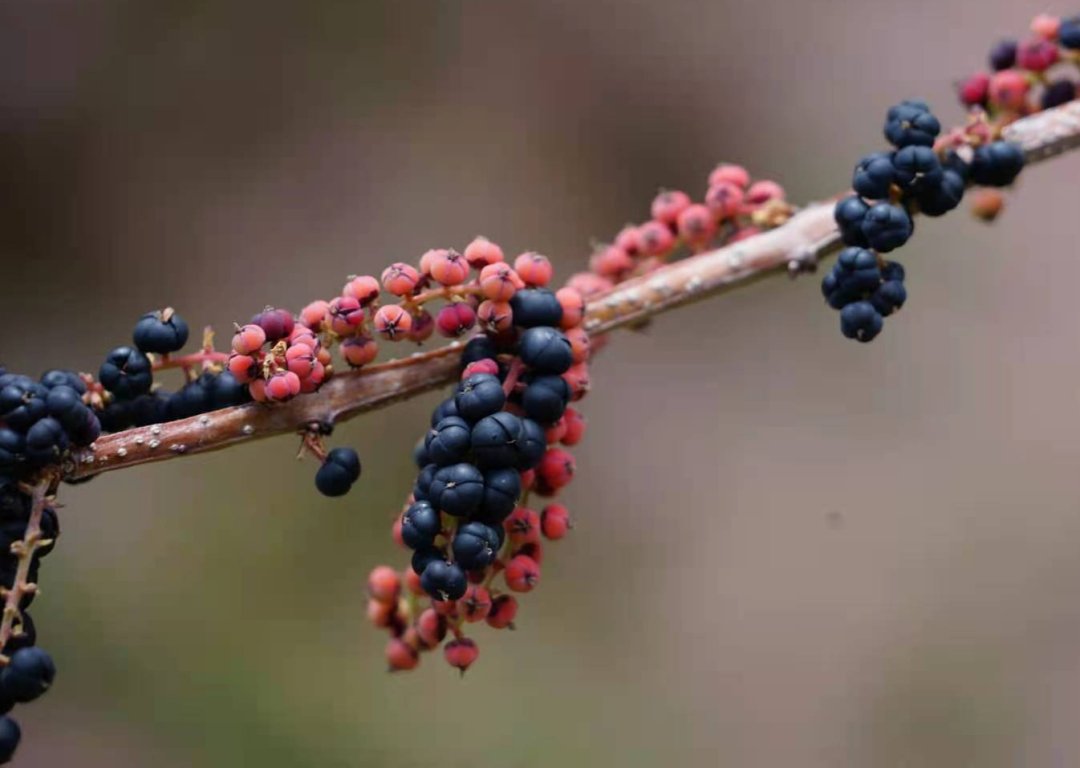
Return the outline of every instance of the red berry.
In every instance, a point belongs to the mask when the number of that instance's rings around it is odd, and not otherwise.
[[[483,358],[485,359],[475,361],[466,366],[463,371],[460,378],[464,380],[475,374],[483,373],[493,375],[498,375],[499,371],[499,367],[498,362],[490,358]]]
[[[400,593],[401,581],[397,572],[391,567],[383,565],[374,568],[369,575],[367,584],[370,597],[384,603],[396,603]]]
[[[458,611],[466,622],[476,622],[484,620],[490,611],[492,604],[490,592],[485,587],[473,584],[468,587],[464,596],[458,600]]]
[[[639,232],[642,254],[650,256],[663,256],[670,252],[675,244],[675,237],[672,231],[668,226],[656,221],[650,221],[641,226]]]
[[[591,384],[588,371],[587,364],[583,363],[579,363],[572,366],[562,376],[567,382],[570,388],[572,401],[577,401],[584,397],[589,391]]]
[[[1061,23],[1061,18],[1047,14],[1039,14],[1032,20],[1030,28],[1033,33],[1047,40],[1055,40],[1058,36]]]
[[[299,343],[288,347],[285,354],[286,367],[302,379],[310,375],[316,362],[314,353],[312,348],[306,344]]]
[[[572,407],[568,407],[565,412],[563,418],[566,424],[566,431],[562,439],[563,445],[572,446],[578,444],[584,436],[586,425],[585,419],[577,410]]]
[[[577,327],[566,330],[564,334],[571,344],[572,359],[574,363],[582,363],[587,361],[590,354],[591,344],[589,335],[582,327]]]
[[[396,606],[392,603],[384,603],[373,599],[369,599],[367,605],[366,614],[372,625],[378,628],[384,628],[389,627],[392,622],[395,612]]]
[[[717,225],[712,213],[707,207],[701,204],[695,204],[684,209],[677,219],[678,234],[687,242],[696,246],[707,244],[716,234]]]
[[[452,619],[458,617],[457,609],[457,605],[455,601],[445,600],[435,601],[433,600],[430,607],[440,615]]]
[[[403,525],[402,515],[398,515],[395,519],[391,529],[392,538],[397,545],[402,548],[407,548],[402,537],[402,523]]]
[[[249,392],[255,402],[268,402],[269,398],[266,391],[266,387],[267,383],[265,379],[257,378],[249,384]]]
[[[412,316],[399,305],[385,305],[378,310],[374,319],[374,325],[377,332],[385,338],[394,340],[409,333],[412,327]]]
[[[580,272],[571,276],[567,283],[567,287],[571,287],[579,291],[583,296],[587,298],[601,294],[613,288],[614,284],[610,279],[591,272]]]
[[[340,348],[342,356],[351,367],[358,368],[370,363],[376,358],[378,351],[378,344],[371,338],[364,335],[343,340]]]
[[[410,568],[405,569],[404,576],[405,586],[409,593],[415,596],[421,596],[425,594],[424,590],[421,583],[421,577]]]
[[[300,323],[312,330],[317,331],[321,330],[325,321],[329,307],[329,302],[322,300],[316,300],[304,307],[299,316]]]
[[[1030,84],[1027,78],[1020,71],[1009,69],[995,73],[991,78],[989,86],[989,96],[992,104],[997,107],[1014,111],[1019,111],[1023,109]]]
[[[444,647],[444,657],[450,665],[460,670],[462,674],[475,662],[479,654],[478,648],[473,640],[466,638],[460,638],[448,642]]]
[[[728,181],[722,181],[710,186],[706,194],[705,204],[715,217],[720,220],[734,218],[740,211],[744,201],[744,193],[742,187]]]
[[[508,302],[486,300],[480,304],[477,313],[477,317],[481,325],[485,330],[496,333],[506,332],[513,328],[513,314],[511,306]]]
[[[380,287],[379,281],[369,275],[353,276],[342,290],[342,295],[350,296],[358,300],[362,306],[367,306],[379,297]]]
[[[983,105],[988,98],[990,82],[990,74],[983,72],[979,72],[969,77],[960,83],[958,90],[960,99],[963,104],[967,106],[976,106]]]
[[[519,255],[514,261],[514,269],[528,287],[544,287],[551,281],[553,274],[553,268],[549,259],[541,254],[534,252],[527,252]]]
[[[504,528],[511,542],[515,545],[519,545],[539,540],[540,530],[540,517],[534,510],[524,507],[517,507],[503,523]]]
[[[381,278],[382,285],[388,292],[397,296],[407,296],[412,294],[416,289],[420,281],[420,274],[415,268],[408,264],[401,262],[396,262],[387,267],[382,273]]]
[[[1017,48],[1017,65],[1021,68],[1034,72],[1043,72],[1053,65],[1058,59],[1058,48],[1056,44],[1045,39],[1036,38],[1024,41]]]
[[[259,325],[253,324],[248,324],[238,329],[235,334],[232,340],[232,348],[237,354],[244,355],[252,355],[260,350],[267,339],[266,333]]]
[[[612,245],[605,247],[593,254],[590,260],[590,269],[601,276],[619,279],[634,268],[635,262],[633,258],[622,249]]]
[[[487,624],[495,629],[509,628],[514,629],[513,621],[516,616],[518,605],[516,598],[510,595],[500,595],[494,598],[491,608],[486,619]]]
[[[297,324],[287,340],[289,345],[300,343],[305,344],[314,351],[319,348],[320,342],[315,331],[302,324]]]
[[[744,167],[738,165],[728,164],[719,164],[710,174],[708,182],[710,187],[725,182],[734,184],[738,187],[744,189],[750,184],[750,175]]]
[[[484,237],[478,236],[466,246],[463,254],[469,265],[478,270],[490,265],[505,261],[502,249],[496,244]]]
[[[509,589],[516,592],[529,592],[538,584],[540,576],[539,565],[530,557],[526,555],[517,555],[510,560],[504,571],[504,578]]]
[[[260,326],[265,333],[267,341],[276,341],[288,337],[294,327],[294,321],[291,313],[286,310],[269,307],[252,319],[252,323]]]
[[[430,273],[433,279],[445,286],[454,286],[462,284],[468,278],[470,269],[469,264],[462,255],[452,250],[443,249],[436,252],[430,261]]]
[[[560,416],[559,420],[547,428],[545,432],[545,439],[548,444],[554,444],[560,442],[565,434],[566,430],[566,420]]]
[[[777,200],[783,201],[786,196],[784,189],[778,183],[768,180],[764,180],[753,183],[747,191],[745,198],[745,202],[752,206],[760,206],[770,201]]]
[[[447,633],[447,620],[433,609],[429,608],[423,611],[417,619],[415,625],[418,637],[423,644],[429,648],[437,647],[443,640]]]
[[[560,489],[569,484],[573,477],[576,465],[573,455],[567,451],[559,448],[554,448],[547,451],[536,468],[538,477],[546,486],[554,490]]]
[[[388,643],[385,649],[385,655],[391,672],[413,670],[419,663],[419,654],[415,649],[400,639],[392,638]]]
[[[521,482],[522,490],[524,491],[532,489],[536,477],[535,470],[530,469],[523,472],[521,472]]]
[[[239,383],[246,384],[252,382],[258,375],[258,366],[256,360],[252,356],[233,353],[229,358],[227,363],[227,367],[230,372]]]
[[[266,395],[270,400],[283,401],[290,399],[300,393],[301,383],[298,375],[290,371],[277,371],[267,380],[266,389]]]
[[[408,335],[409,340],[413,341],[419,344],[431,337],[434,332],[436,327],[435,319],[426,309],[421,309],[413,315],[413,323]]]
[[[981,220],[989,222],[995,220],[1000,214],[1004,207],[1005,200],[1004,195],[1000,190],[989,188],[977,188],[971,192],[971,209],[973,214]]]
[[[617,247],[622,249],[632,256],[637,255],[641,249],[641,245],[639,228],[635,225],[629,224],[623,227],[616,236],[613,244]]]
[[[359,300],[351,296],[341,296],[334,299],[329,303],[328,314],[331,329],[340,336],[350,336],[364,323],[364,311],[360,304]]]
[[[546,506],[541,513],[541,529],[544,537],[550,540],[556,540],[564,538],[571,526],[568,510],[564,505],[553,503]]]
[[[503,263],[496,263],[483,267],[480,273],[479,283],[482,294],[488,299],[495,301],[508,302],[518,290],[524,287],[524,282],[514,269],[510,265]]]
[[[301,380],[301,393],[310,393],[316,391],[321,385],[329,374],[329,369],[323,363],[316,361],[312,370],[308,377]]]
[[[684,192],[676,190],[663,190],[653,200],[651,206],[651,215],[653,219],[668,225],[673,225],[684,210],[690,206],[692,202],[689,196]]]
[[[442,307],[437,314],[435,323],[441,335],[450,338],[458,338],[476,325],[476,313],[467,303],[457,302]]]
[[[516,549],[512,554],[514,556],[524,555],[532,559],[538,566],[542,566],[544,552],[543,551],[543,546],[539,538],[535,541],[527,542]]]
[[[556,292],[556,297],[562,307],[563,313],[560,327],[565,330],[577,327],[583,322],[585,310],[585,301],[580,291],[572,287],[563,287]]]

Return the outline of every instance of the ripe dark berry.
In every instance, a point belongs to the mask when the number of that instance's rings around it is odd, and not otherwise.
[[[895,172],[895,179],[902,188],[909,189],[935,185],[939,183],[943,172],[937,154],[929,146],[911,145],[898,150],[893,157],[893,165]]]
[[[1011,184],[1024,167],[1024,155],[1018,144],[1002,141],[997,141],[976,148],[971,163],[971,180],[978,185],[1002,187]]]
[[[869,342],[879,334],[883,326],[883,320],[881,315],[869,301],[858,301],[844,307],[841,311],[841,330],[844,336],[862,342]]]
[[[882,279],[876,254],[866,249],[850,247],[842,250],[836,262],[823,279],[822,284],[822,291],[829,305],[835,309],[839,309],[872,293],[880,284]]]
[[[904,209],[896,205],[880,202],[870,208],[862,224],[862,231],[865,236],[870,247],[879,252],[888,252],[903,245],[912,236],[913,224],[911,218]]]
[[[47,388],[51,389],[57,386],[67,386],[73,389],[80,395],[85,394],[87,390],[86,384],[78,373],[74,371],[57,369],[53,369],[45,373],[41,376],[40,383]]]
[[[429,547],[423,547],[415,550],[411,558],[410,564],[413,571],[418,574],[422,575],[429,564],[436,561],[445,562],[447,557],[444,552],[433,546]]]
[[[885,138],[897,148],[914,145],[932,146],[941,129],[940,123],[924,102],[907,100],[888,109],[884,130]]]
[[[427,564],[421,576],[421,583],[425,591],[437,602],[458,600],[464,595],[468,585],[465,573],[457,563],[449,563],[442,560],[433,560]]]
[[[418,475],[413,488],[413,495],[416,500],[428,500],[430,485],[434,477],[435,472],[439,469],[438,465],[432,463],[424,467]]]
[[[346,494],[354,483],[358,480],[361,473],[361,466],[358,454],[351,448],[336,448],[330,451],[317,472],[315,481],[317,489],[323,494],[330,497],[338,497]]]
[[[849,246],[868,247],[868,242],[862,230],[862,225],[870,206],[857,195],[853,195],[842,199],[836,205],[834,209],[834,217],[840,231],[844,243]]]
[[[566,409],[570,395],[569,388],[566,382],[561,376],[553,375],[544,375],[536,378],[529,383],[522,397],[522,406],[527,416],[541,424],[551,424],[561,418]]]
[[[500,524],[513,510],[521,494],[521,482],[519,472],[515,469],[492,469],[484,473],[485,484],[482,501],[479,509],[476,514],[476,519],[494,525]]]
[[[247,387],[228,371],[224,371],[213,378],[212,382],[208,385],[210,404],[211,409],[219,409],[242,404],[250,401],[250,394]]]
[[[497,629],[509,628],[514,629],[513,621],[516,616],[518,605],[516,598],[511,595],[499,595],[493,599],[491,608],[486,618],[487,625]]]
[[[1066,48],[1075,50],[1080,48],[1080,17],[1075,17],[1062,21],[1059,28],[1058,37],[1060,44]]]
[[[883,283],[870,298],[870,302],[873,306],[883,317],[888,316],[902,307],[906,300],[907,295],[903,282],[899,280],[891,280]]]
[[[11,656],[8,664],[0,674],[0,685],[13,700],[20,703],[25,703],[35,700],[47,691],[55,678],[56,668],[50,655],[41,648],[35,646],[20,649]]]
[[[478,510],[483,499],[484,487],[483,474],[473,465],[466,463],[460,463],[441,468],[435,472],[428,493],[431,504],[437,509],[453,516],[461,517],[471,515]]]
[[[514,324],[520,327],[527,328],[543,326],[556,327],[560,324],[562,317],[562,306],[554,293],[546,289],[540,288],[518,290],[510,300],[514,318]]]
[[[69,444],[68,437],[59,421],[51,417],[45,417],[33,424],[26,434],[26,450],[28,458],[34,463],[45,464],[57,462]]]
[[[152,366],[148,358],[139,350],[129,347],[118,347],[109,353],[99,371],[98,378],[103,387],[120,399],[130,400],[149,391],[152,384]]]
[[[501,410],[505,402],[505,395],[502,385],[497,376],[489,374],[477,374],[467,378],[458,385],[457,392],[454,398],[458,415],[467,420],[474,422]]]
[[[539,462],[543,456],[547,446],[545,430],[534,420],[526,418],[522,420],[522,427],[520,436],[517,442],[518,460],[516,465],[519,470],[528,470],[534,468]]]
[[[460,416],[456,403],[456,397],[452,396],[441,402],[433,411],[430,423],[432,428],[435,428],[439,422],[448,417],[453,416]]]
[[[439,513],[429,502],[421,500],[413,503],[405,512],[402,518],[401,535],[403,542],[411,549],[418,549],[431,546],[435,538],[441,532],[441,519]]]
[[[462,352],[461,361],[462,370],[471,363],[479,360],[496,358],[498,353],[495,343],[489,338],[483,335],[479,335],[469,340],[465,345]]]
[[[1044,89],[1040,101],[1043,109],[1049,109],[1071,101],[1077,96],[1077,85],[1073,81],[1066,79],[1062,79],[1049,83]]]
[[[961,175],[952,170],[944,170],[940,179],[936,184],[920,186],[916,194],[920,209],[924,214],[933,217],[942,215],[956,208],[962,200],[965,189],[965,183]]]
[[[179,390],[169,397],[167,408],[169,417],[172,420],[187,418],[203,413],[210,409],[210,393],[201,381],[197,380],[186,384]]]
[[[444,647],[444,657],[450,665],[458,669],[462,674],[478,659],[479,651],[475,642],[469,638],[463,637],[448,642]]]
[[[5,716],[0,719],[0,764],[9,763],[13,757],[18,747],[21,737],[21,731],[17,722],[10,717]]]
[[[134,344],[141,352],[166,354],[178,351],[186,344],[189,334],[188,324],[170,308],[164,310],[148,313],[142,316],[136,324],[133,333]]]
[[[251,322],[264,330],[267,340],[272,342],[287,338],[292,333],[294,326],[294,319],[289,311],[282,309],[268,308],[253,317]]]
[[[884,152],[877,152],[863,157],[856,166],[853,177],[853,189],[857,194],[870,199],[884,199],[888,197],[890,187],[894,180],[894,171],[892,153]]]
[[[539,566],[534,559],[526,555],[515,555],[507,565],[503,575],[509,589],[516,592],[529,592],[538,584],[540,576]]]
[[[564,373],[573,363],[570,342],[562,333],[554,328],[541,326],[528,328],[521,337],[519,348],[519,355],[525,364],[538,372],[556,374]]]
[[[1009,69],[1015,64],[1017,52],[1017,42],[1014,40],[1002,40],[993,47],[990,52],[988,57],[991,68],[997,71]]]
[[[465,524],[460,527],[455,535],[452,547],[455,561],[464,569],[470,571],[481,570],[492,564],[495,560],[501,545],[501,541],[497,531],[491,527],[481,522],[474,521]]]
[[[435,428],[429,432],[425,442],[426,454],[426,460],[423,464],[434,463],[441,467],[461,462],[465,459],[470,449],[471,429],[467,421],[457,416],[452,416],[441,420]]]
[[[0,427],[0,471],[14,469],[22,460],[25,453],[25,437],[9,427]]]
[[[499,468],[519,466],[522,460],[522,447],[519,443],[523,435],[523,424],[520,418],[506,411],[501,411],[480,420],[473,428],[471,436],[471,448],[477,463],[482,468]]]

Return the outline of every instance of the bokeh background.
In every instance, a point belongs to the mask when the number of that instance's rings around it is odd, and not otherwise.
[[[813,280],[772,280],[658,320],[644,333],[620,333],[594,365],[589,438],[578,452],[579,478],[565,496],[579,523],[571,538],[550,548],[540,590],[526,598],[516,634],[479,630],[482,658],[462,681],[435,655],[408,677],[385,674],[382,635],[364,624],[364,576],[378,561],[405,562],[389,539],[389,523],[411,481],[410,448],[436,395],[343,425],[335,439],[361,448],[366,478],[344,502],[319,498],[290,438],[127,472],[66,490],[61,547],[48,562],[34,616],[61,670],[52,695],[23,711],[22,766],[660,766],[1064,766],[1080,764],[1080,392],[1076,194],[1080,157],[1032,168],[992,229],[961,214],[925,223],[906,251],[911,302],[870,347],[844,341]],[[950,83],[982,64],[991,41],[1024,30],[1034,12],[1079,10],[1057,3],[820,0],[814,3],[572,0],[439,2],[11,0],[0,5],[0,353],[10,368],[33,373],[57,365],[94,369],[143,311],[171,303],[193,323],[228,328],[268,303],[296,307],[337,290],[345,277],[485,233],[512,251],[532,248],[553,256],[563,277],[584,264],[590,243],[641,217],[660,185],[700,192],[717,160],[739,160],[801,201],[842,190],[856,156],[879,147],[882,111],[900,97],[927,97],[950,122],[960,119]]]

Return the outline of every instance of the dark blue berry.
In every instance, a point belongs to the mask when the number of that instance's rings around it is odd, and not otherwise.
[[[189,333],[188,324],[178,315],[170,309],[144,314],[136,324],[133,333],[133,340],[136,347],[143,352],[167,354],[180,350],[187,342]]]
[[[21,737],[21,731],[16,721],[10,717],[5,716],[0,719],[0,764],[10,762],[18,748]]]
[[[436,471],[430,485],[428,494],[430,502],[436,509],[458,517],[469,516],[478,510],[483,499],[484,487],[484,477],[480,470],[471,464],[465,462],[441,468]]]
[[[417,469],[421,469],[431,462],[426,448],[427,434],[416,442],[413,449],[412,456],[415,465]]]
[[[976,148],[971,163],[971,179],[975,184],[1000,187],[1007,186],[1013,182],[1024,166],[1024,155],[1018,144],[1004,141],[997,141]]]
[[[869,301],[860,301],[845,306],[840,312],[841,330],[844,336],[862,342],[869,342],[879,334],[883,326],[883,319],[881,315]]]
[[[136,398],[129,402],[124,403],[130,424],[136,426],[144,426],[169,421],[171,417],[170,412],[170,402],[172,395],[160,390]]]
[[[967,182],[970,172],[970,164],[962,158],[956,150],[951,149],[946,152],[944,157],[941,161],[943,169],[953,172],[960,176],[963,181]]]
[[[242,404],[250,401],[250,391],[248,386],[239,382],[231,372],[225,371],[215,375],[207,387],[210,397],[210,409],[219,409]]]
[[[69,440],[60,422],[52,417],[46,417],[37,421],[28,431],[26,435],[26,450],[27,456],[31,462],[39,464],[49,464],[58,462],[69,444]]]
[[[407,509],[402,518],[401,533],[403,542],[411,549],[416,549],[432,546],[434,540],[441,530],[441,518],[437,510],[427,501],[416,501]]]
[[[323,494],[330,497],[338,497],[346,494],[359,477],[361,472],[360,460],[356,452],[349,448],[335,448],[329,452],[316,474],[315,484],[318,490]]]
[[[462,418],[453,416],[442,420],[435,428],[428,433],[425,445],[427,459],[426,463],[434,463],[440,466],[444,466],[461,462],[466,458],[470,449],[471,433],[470,425]]]
[[[35,700],[47,691],[55,678],[56,670],[51,656],[41,648],[35,646],[20,649],[11,656],[8,664],[0,674],[0,684],[8,695],[18,703],[25,703]]]
[[[169,420],[175,420],[187,418],[204,413],[211,409],[210,402],[210,393],[201,378],[187,383],[169,397],[167,404],[167,411]]]
[[[459,416],[455,397],[451,396],[439,404],[434,410],[431,417],[430,424],[433,429],[437,424],[445,418],[452,416]]]
[[[429,564],[433,562],[446,562],[446,556],[443,551],[433,546],[425,546],[415,550],[411,558],[410,564],[412,568],[418,575],[422,575]]]
[[[130,400],[149,391],[152,384],[152,367],[148,358],[139,350],[129,347],[118,347],[109,353],[99,371],[99,382],[118,398]]]
[[[51,389],[57,386],[67,386],[73,389],[80,395],[85,394],[87,390],[86,384],[77,372],[69,370],[53,369],[43,374],[41,378],[40,383],[47,388]]]
[[[473,427],[471,438],[471,449],[478,465],[483,468],[501,468],[517,466],[521,460],[519,442],[522,436],[522,419],[510,413],[503,411],[484,418]]]
[[[1017,51],[1018,46],[1017,41],[1010,39],[1006,39],[998,42],[991,50],[988,57],[989,63],[992,69],[996,71],[1004,70],[1013,67],[1016,61]]]
[[[25,432],[38,420],[48,414],[45,400],[48,390],[32,382],[16,381],[0,389],[0,419],[6,422],[8,426],[20,432]]]
[[[531,469],[538,465],[547,449],[547,444],[545,431],[536,421],[527,418],[522,420],[522,427],[519,439],[517,443],[518,454],[517,469],[524,471]]]
[[[413,495],[416,500],[427,500],[431,482],[435,473],[439,468],[436,464],[432,463],[425,466],[418,475],[413,488]]]
[[[521,494],[521,484],[519,472],[515,469],[496,469],[484,473],[484,480],[485,486],[480,507],[474,518],[489,524],[500,524],[505,518],[509,516],[517,504]]]
[[[435,560],[428,563],[421,575],[421,586],[433,599],[439,602],[446,600],[458,600],[465,594],[467,587],[467,578],[461,566],[441,560]]]
[[[25,439],[23,435],[8,427],[4,426],[0,428],[0,472],[14,469],[25,460]]]
[[[495,359],[498,353],[495,343],[488,337],[484,335],[479,335],[469,340],[463,348],[460,365],[461,371],[470,364],[485,359]]]
[[[886,199],[889,195],[890,187],[894,179],[894,171],[891,153],[885,152],[877,152],[865,156],[861,159],[855,169],[853,177],[853,189],[860,196],[871,199]]]
[[[561,374],[568,370],[574,361],[570,343],[564,334],[552,327],[541,326],[530,328],[523,333],[519,345],[519,356],[528,367],[538,372],[553,374]]]
[[[901,207],[887,203],[877,203],[869,210],[862,224],[862,230],[871,248],[880,252],[888,252],[903,245],[911,237],[913,229],[913,223],[908,213]]]
[[[870,298],[871,304],[883,317],[887,317],[902,307],[907,297],[906,290],[902,281],[885,281]]]
[[[882,279],[877,255],[867,249],[850,247],[841,251],[835,264],[822,280],[822,292],[829,305],[835,309],[839,309],[870,294],[880,286]]]
[[[484,417],[500,411],[505,403],[505,394],[501,383],[496,375],[480,373],[468,377],[458,385],[455,401],[459,416],[472,422],[478,421]]]
[[[459,528],[454,538],[452,549],[455,561],[464,569],[468,571],[481,570],[492,564],[497,557],[501,542],[497,529],[480,522],[469,522]]]
[[[898,148],[914,145],[932,146],[941,129],[940,123],[925,103],[917,101],[905,101],[892,107],[888,111],[883,133],[888,141]]]
[[[1061,45],[1066,48],[1073,49],[1080,49],[1080,17],[1075,17],[1061,21],[1058,38]]]
[[[1041,96],[1041,105],[1043,109],[1049,109],[1066,103],[1076,98],[1077,92],[1077,85],[1073,81],[1066,79],[1062,79],[1049,83],[1044,89]]]
[[[542,424],[551,424],[557,421],[564,413],[570,398],[569,386],[561,376],[545,375],[536,378],[529,382],[522,396],[522,406],[525,412],[526,416]]]
[[[542,326],[557,327],[562,319],[562,306],[552,291],[540,288],[518,290],[510,300],[515,325],[524,328],[529,328]]]
[[[843,242],[848,246],[866,247],[868,243],[861,227],[870,206],[857,195],[852,195],[840,200],[834,208],[834,218],[840,231]]]
[[[911,145],[898,150],[893,157],[893,165],[895,172],[895,179],[900,186],[905,189],[910,189],[915,187],[932,186],[940,182],[943,173],[940,161],[933,149],[927,146]]]
[[[940,216],[956,208],[962,200],[965,189],[964,179],[957,173],[951,170],[945,170],[937,183],[932,185],[922,185],[918,188],[916,196],[921,211],[930,217]]]

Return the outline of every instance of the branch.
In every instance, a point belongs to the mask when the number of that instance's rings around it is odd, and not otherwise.
[[[302,396],[282,405],[251,404],[229,408],[170,423],[132,429],[105,436],[88,449],[79,452],[65,468],[65,478],[72,480],[137,465],[226,448],[232,445],[282,434],[304,432],[312,425],[333,424],[449,384],[456,378],[461,345],[455,342],[447,347],[359,370],[336,374],[315,394]],[[592,335],[639,323],[662,312],[710,297],[728,288],[784,270],[795,273],[839,249],[841,242],[832,216],[833,202],[820,202],[803,209],[782,226],[728,246],[692,256],[618,285],[606,294],[589,301],[585,326]],[[1020,144],[1030,165],[1080,148],[1080,100],[1014,122],[1004,129],[1003,138]]]

